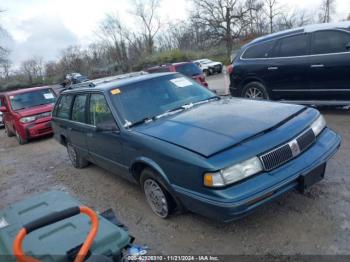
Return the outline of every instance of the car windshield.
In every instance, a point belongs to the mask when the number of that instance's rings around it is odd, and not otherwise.
[[[50,104],[54,103],[56,98],[52,90],[50,89],[42,89],[38,90],[32,91],[11,96],[10,95],[11,106],[13,110],[18,110],[37,106],[41,105]]]
[[[196,65],[193,63],[186,63],[184,64],[176,65],[176,71],[184,75],[192,77],[192,76],[196,76],[202,74],[202,72],[200,68]]]
[[[212,92],[198,84],[194,81],[179,74],[171,74],[143,81],[120,87],[116,87],[110,91],[110,96],[114,106],[123,120],[125,126],[129,126],[133,124],[144,120],[153,118],[174,110],[181,110],[181,107],[217,97]]]

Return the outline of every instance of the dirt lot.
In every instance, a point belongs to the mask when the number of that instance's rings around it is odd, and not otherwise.
[[[163,220],[153,215],[138,187],[98,167],[92,165],[82,170],[75,169],[71,166],[65,149],[51,138],[45,138],[20,147],[14,138],[7,138],[3,128],[0,132],[0,209],[15,201],[36,193],[54,189],[67,191],[84,203],[100,211],[112,207],[120,218],[128,227],[139,243],[146,243],[155,253],[170,254],[331,254],[350,254],[350,143],[350,113],[346,110],[328,110],[323,112],[327,119],[329,126],[341,134],[343,138],[341,149],[328,165],[325,180],[314,186],[310,192],[304,195],[293,192],[286,195],[279,201],[266,206],[244,219],[228,224],[220,224],[190,213],[179,216],[174,216],[167,220]],[[220,83],[220,77],[216,76],[208,81],[214,85]]]

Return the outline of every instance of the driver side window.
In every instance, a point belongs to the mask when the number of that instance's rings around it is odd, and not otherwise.
[[[91,94],[90,100],[89,111],[89,124],[96,126],[100,125],[107,126],[112,126],[116,127],[117,126],[115,122],[114,118],[106,101],[104,96],[101,94]]]

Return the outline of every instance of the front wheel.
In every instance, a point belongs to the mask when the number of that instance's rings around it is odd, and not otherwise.
[[[18,142],[20,145],[24,145],[24,144],[28,143],[28,139],[26,139],[22,138],[22,137],[18,132],[16,129],[15,132],[16,138]]]
[[[250,99],[261,100],[268,100],[269,98],[269,96],[264,85],[262,83],[258,82],[251,82],[245,86],[242,93],[242,97]]]
[[[154,213],[158,216],[165,219],[169,216],[171,212],[174,208],[174,202],[170,195],[158,181],[156,174],[150,169],[147,168],[142,171],[140,180],[147,202],[151,208]]]
[[[84,158],[81,156],[80,155],[71,143],[67,143],[67,152],[71,162],[74,167],[80,169],[85,167],[88,166],[89,162]]]

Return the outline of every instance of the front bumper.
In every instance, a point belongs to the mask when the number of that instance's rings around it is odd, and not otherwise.
[[[34,123],[23,124],[21,128],[22,130],[21,134],[23,138],[28,139],[40,137],[52,134],[53,132],[53,130],[51,124],[51,118],[47,119],[44,119]]]
[[[315,144],[306,151],[296,158],[290,161],[282,166],[271,171],[259,174],[249,179],[249,182],[240,184],[235,188],[241,187],[241,191],[239,195],[228,194],[229,190],[224,190],[217,195],[221,197],[209,197],[206,195],[191,191],[181,187],[173,186],[178,198],[187,209],[194,212],[216,220],[227,222],[243,217],[260,206],[277,198],[290,190],[299,188],[299,180],[300,176],[305,175],[317,167],[327,162],[337,151],[340,146],[341,141],[341,137],[327,127],[319,136]],[[260,187],[260,190],[252,194],[252,186]]]

